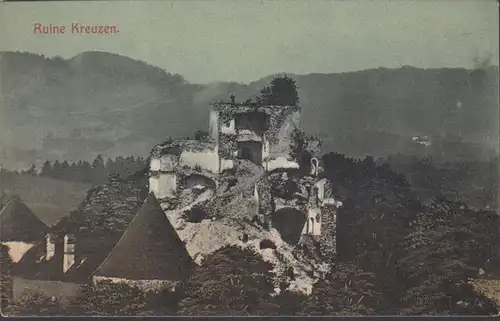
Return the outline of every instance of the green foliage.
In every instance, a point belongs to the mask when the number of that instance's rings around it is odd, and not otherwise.
[[[302,309],[301,314],[306,315],[365,315],[384,314],[385,304],[376,278],[374,274],[364,271],[357,266],[350,263],[336,262],[332,268],[332,271],[323,279],[319,281],[314,285],[312,294],[305,302]]]
[[[401,294],[404,290],[404,281],[397,272],[394,263],[404,252],[404,248],[400,245],[405,236],[405,229],[420,209],[420,205],[414,198],[404,177],[393,171],[386,165],[377,165],[370,156],[362,160],[351,159],[339,154],[329,153],[323,157],[326,177],[333,183],[334,195],[343,199],[343,207],[339,209],[337,217],[337,251],[342,259],[354,261],[362,268],[375,274],[382,281],[383,285],[380,289],[387,301],[398,307]]]
[[[453,201],[467,203],[470,207],[485,208],[495,208],[500,177],[500,157],[493,158],[488,161],[464,161],[440,162],[428,157],[422,158],[399,155],[386,158],[388,163],[395,169],[407,177],[412,189],[419,198],[424,201],[441,196]]]
[[[69,301],[68,308],[69,313],[73,315],[84,315],[95,316],[110,315],[123,316],[146,315],[152,315],[151,307],[152,297],[153,294],[149,295],[137,287],[130,286],[124,283],[113,283],[110,281],[101,281],[94,284],[84,285],[76,296]]]
[[[12,292],[12,281],[10,275],[11,269],[14,264],[9,254],[9,247],[3,244],[0,244],[1,247],[0,252],[0,288],[1,302],[1,306],[2,312],[6,308],[10,301]]]
[[[56,298],[47,296],[41,291],[26,289],[18,300],[14,303],[8,306],[5,311],[8,316],[49,316],[66,315],[64,306],[59,303]]]
[[[298,105],[299,101],[298,93],[297,88],[295,81],[291,78],[287,76],[278,76],[271,81],[270,86],[266,86],[260,91],[260,95],[257,99],[259,104],[268,105],[281,105],[294,106]]]
[[[178,315],[241,315],[265,315],[276,308],[271,302],[271,294],[274,289],[271,278],[272,265],[259,258],[257,254],[249,250],[230,246],[221,249],[206,257],[201,267],[197,268],[192,276],[182,284],[180,290],[183,298],[179,303]]]
[[[338,250],[342,258],[349,257],[365,269],[375,273],[384,284],[380,289],[385,299],[395,307],[394,313],[426,315],[453,314],[491,314],[497,311],[487,299],[474,293],[468,280],[477,275],[479,266],[484,268],[487,261],[498,260],[499,222],[497,214],[470,210],[464,204],[440,199],[437,192],[438,201],[426,206],[422,205],[403,176],[395,172],[387,164],[377,165],[370,156],[362,160],[352,160],[340,154],[328,154],[324,156],[325,174],[334,184],[335,194],[344,198],[344,206],[339,210],[337,230]],[[430,188],[441,190],[439,173],[434,172],[430,159],[419,162],[420,180]]]
[[[399,269],[406,279],[407,289],[402,302],[407,306],[401,313],[408,314],[486,314],[495,313],[495,309],[487,299],[473,292],[471,286],[468,282],[469,278],[477,276],[479,266],[484,267],[485,262],[496,253],[495,248],[490,246],[500,241],[498,234],[498,218],[494,222],[492,217],[486,220],[481,219],[487,214],[472,211],[459,204],[445,201],[440,201],[433,204],[426,212],[420,213],[412,223],[404,242],[406,253],[397,263]],[[466,309],[457,302],[465,303],[468,308]]]

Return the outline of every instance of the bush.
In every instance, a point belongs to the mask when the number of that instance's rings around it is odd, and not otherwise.
[[[271,294],[274,290],[271,278],[272,265],[264,261],[255,253],[249,250],[243,250],[234,246],[229,246],[221,249],[206,257],[202,266],[196,269],[194,273],[187,281],[183,282],[179,290],[182,298],[179,303],[178,315],[226,315],[230,316],[259,315],[269,314],[276,310],[276,306],[268,302],[272,301]]]
[[[94,316],[101,315],[131,316],[136,315],[152,315],[154,306],[151,304],[154,300],[155,293],[147,293],[136,287],[130,286],[124,283],[114,283],[110,281],[101,281],[94,284],[83,285],[78,294],[70,301],[68,311],[74,315],[90,315]]]
[[[50,316],[65,315],[66,313],[65,306],[61,305],[56,298],[46,296],[42,291],[27,289],[21,294],[21,297],[17,301],[6,308],[6,315],[13,316]]]

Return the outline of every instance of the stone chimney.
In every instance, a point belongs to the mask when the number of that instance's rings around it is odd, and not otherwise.
[[[56,249],[55,239],[55,235],[51,234],[52,233],[47,233],[46,236],[46,252],[45,259],[48,260],[52,259],[55,255]]]
[[[63,247],[63,273],[66,273],[75,263],[75,250],[76,238],[74,234],[67,234],[64,236]]]

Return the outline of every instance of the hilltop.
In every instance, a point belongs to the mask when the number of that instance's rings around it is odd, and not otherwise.
[[[245,84],[222,82],[207,85],[191,84],[181,76],[130,58],[105,52],[84,52],[70,59],[50,58],[29,53],[1,52],[0,57],[3,101],[0,105],[0,158],[5,166],[13,168],[28,167],[33,163],[40,163],[47,159],[89,160],[100,154],[110,157],[121,155],[146,155],[153,145],[167,136],[184,137],[206,127],[208,120],[207,105],[215,100],[227,99],[232,92],[239,102],[254,97],[273,75]],[[427,155],[448,159],[487,158],[498,151],[498,66],[474,70],[458,69],[421,69],[409,67],[394,69],[383,68],[336,74],[289,75],[296,80],[303,108],[302,125],[306,132],[320,136],[324,143],[324,150],[340,152],[356,158],[368,155],[379,157],[400,153]],[[425,147],[411,140],[415,136],[427,136],[432,145]]]

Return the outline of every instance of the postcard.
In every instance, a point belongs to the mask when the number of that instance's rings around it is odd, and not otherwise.
[[[0,175],[1,311],[4,316],[492,316],[500,310],[500,210],[499,13],[497,1],[368,1],[362,0],[340,1],[164,1],[4,1],[0,3]]]

